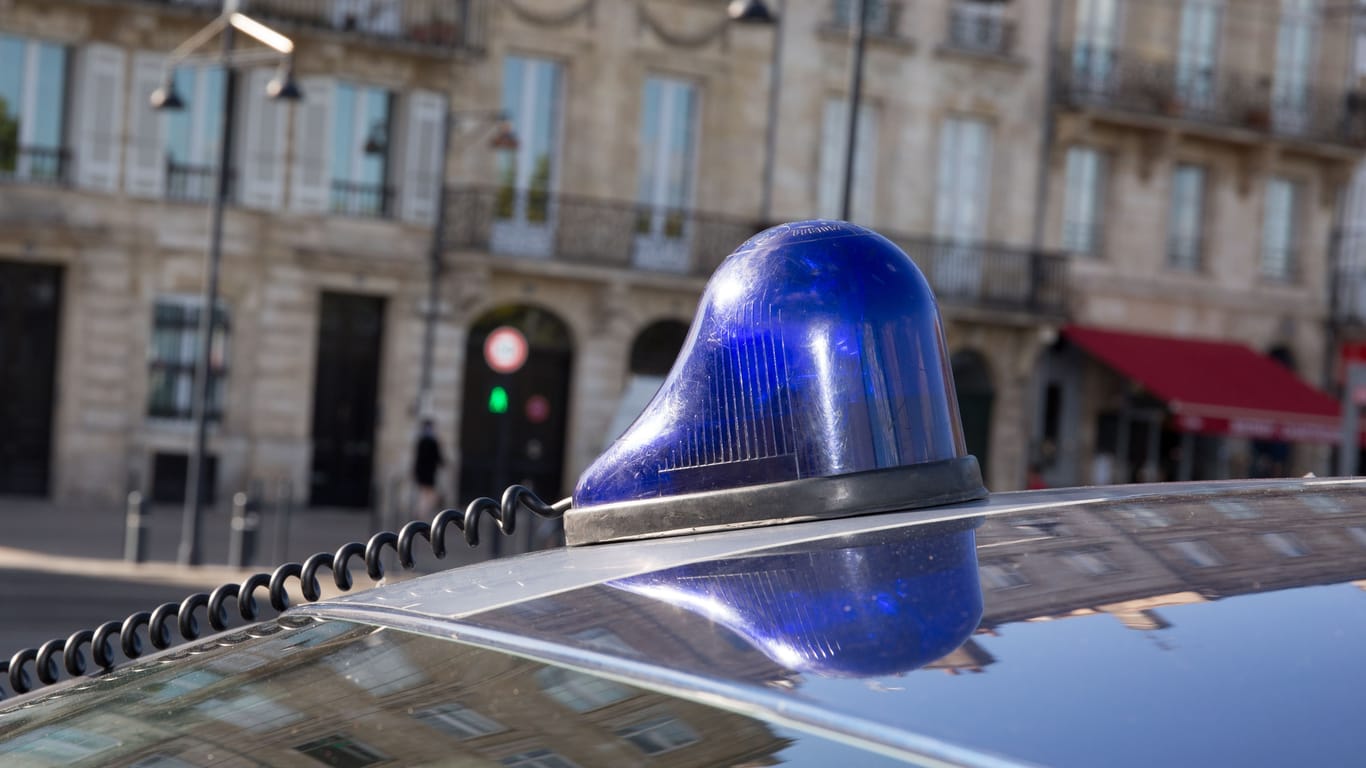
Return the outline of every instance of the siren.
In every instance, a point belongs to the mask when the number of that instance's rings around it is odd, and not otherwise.
[[[869,229],[842,221],[814,220],[776,226],[756,235],[725,259],[708,282],[696,317],[677,361],[643,414],[581,475],[564,519],[567,544],[574,545],[887,512],[981,499],[987,495],[976,459],[966,452],[938,305],[923,274],[899,246]]]

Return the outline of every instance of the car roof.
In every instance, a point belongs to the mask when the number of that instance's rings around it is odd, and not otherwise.
[[[708,701],[903,757],[977,766],[1017,761],[1063,764],[1239,761],[1275,765],[1311,755],[1332,762],[1366,746],[1366,736],[1330,725],[1351,706],[1357,680],[1366,679],[1366,657],[1357,650],[1366,637],[1366,511],[1358,501],[1361,481],[1312,480],[1208,483],[997,494],[984,501],[946,507],[642,542],[554,550],[447,572],[296,609],[297,614],[390,626],[492,648],[700,701]],[[956,561],[932,573],[914,564],[962,555],[951,543],[965,531],[976,539],[968,586]],[[967,617],[973,626],[947,646],[944,626]],[[891,601],[884,614],[851,618],[869,600]],[[895,646],[901,658],[870,658],[876,644]],[[850,625],[876,636],[872,645],[849,636]],[[1240,736],[1251,723],[1275,739]],[[971,594],[986,595],[974,616]]]

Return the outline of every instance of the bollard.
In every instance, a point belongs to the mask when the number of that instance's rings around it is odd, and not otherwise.
[[[143,497],[140,491],[135,490],[128,492],[125,521],[124,561],[138,563],[143,562],[146,556],[147,534],[147,528],[143,513]]]
[[[242,568],[254,560],[259,526],[259,515],[256,510],[256,503],[250,500],[247,493],[238,491],[233,498],[228,562],[230,566]]]

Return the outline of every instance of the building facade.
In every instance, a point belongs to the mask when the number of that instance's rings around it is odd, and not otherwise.
[[[60,501],[112,501],[134,486],[169,504],[181,498],[192,435],[190,399],[212,188],[225,89],[233,94],[230,180],[211,382],[210,485],[218,499],[249,487],[316,505],[400,508],[411,493],[408,468],[417,423],[430,416],[446,448],[445,499],[462,501],[520,479],[549,495],[563,492],[648,395],[677,352],[711,267],[766,222],[839,214],[851,4],[791,3],[778,27],[734,25],[720,3],[605,0],[447,4],[257,0],[245,10],[292,36],[303,101],[289,106],[264,95],[272,68],[240,67],[229,77],[207,62],[174,68],[184,111],[154,112],[147,97],[165,79],[165,55],[214,16],[217,3],[5,1],[0,8],[8,137],[0,132],[0,247],[6,339],[25,339],[3,366],[10,399],[3,492],[48,493]],[[972,449],[982,457],[993,488],[1023,483],[1034,359],[1064,315],[1064,264],[1030,247],[1044,101],[1047,18],[996,4],[871,3],[852,218],[890,234],[918,260],[941,297]],[[484,350],[492,332],[507,325],[521,333],[526,360],[511,373],[492,370]],[[766,109],[775,45],[782,80],[777,112]],[[518,140],[515,151],[490,145],[504,116]]]

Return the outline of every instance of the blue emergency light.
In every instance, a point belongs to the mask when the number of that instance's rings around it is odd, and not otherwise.
[[[677,362],[645,411],[581,476],[564,520],[569,545],[661,536],[908,509],[978,499],[986,495],[976,459],[966,453],[938,306],[923,274],[900,248],[875,232],[846,222],[814,220],[776,226],[749,239],[723,262],[708,283],[698,313]]]

